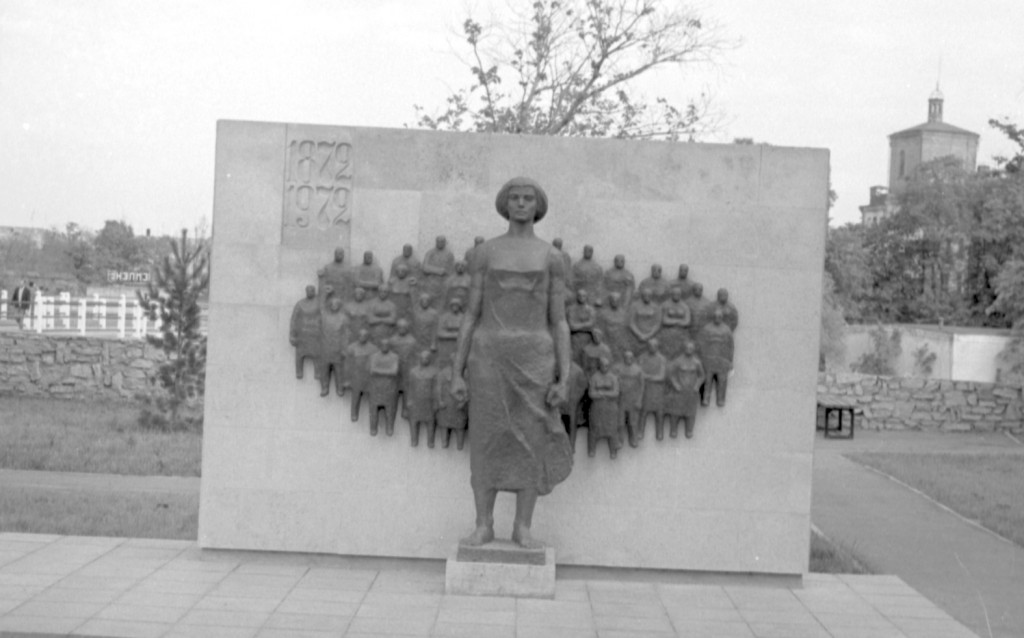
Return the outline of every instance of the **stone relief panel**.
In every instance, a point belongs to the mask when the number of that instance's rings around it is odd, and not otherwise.
[[[572,366],[568,401],[561,408],[562,419],[574,449],[578,428],[587,428],[586,452],[593,457],[598,443],[606,440],[612,460],[628,441],[630,449],[640,447],[648,422],[653,421],[656,442],[679,437],[693,438],[699,408],[724,407],[729,376],[733,368],[733,334],[739,325],[739,313],[725,288],[718,289],[714,300],[703,297],[703,285],[689,279],[689,266],[680,263],[677,278],[665,279],[659,265],[638,285],[625,266],[626,256],[619,254],[603,265],[589,246],[581,247],[582,259],[569,267],[566,313],[571,334]],[[385,435],[392,436],[397,416],[409,422],[412,445],[417,447],[422,424],[432,449],[438,432],[445,448],[453,438],[461,450],[466,432],[466,406],[449,396],[452,358],[470,282],[465,263],[453,255],[470,255],[474,246],[449,246],[444,236],[439,236],[421,262],[412,244],[404,245],[400,254],[375,256],[366,250],[361,263],[349,263],[342,248],[334,249],[334,259],[318,271],[316,291],[311,285],[295,308],[290,339],[295,347],[297,379],[304,358],[312,358],[322,397],[328,397],[331,372],[335,373],[338,396],[351,389],[351,419],[357,421],[361,403],[370,402],[372,434],[377,435],[382,411]],[[380,264],[391,265],[388,278]],[[432,266],[436,276],[424,275]]]

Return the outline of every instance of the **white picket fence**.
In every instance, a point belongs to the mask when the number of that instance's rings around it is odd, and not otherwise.
[[[151,331],[158,330],[158,323],[147,319],[142,306],[136,298],[130,299],[125,295],[112,299],[95,295],[91,298],[83,297],[73,300],[70,293],[60,293],[56,296],[47,296],[37,291],[31,310],[24,318],[23,329],[32,330],[38,333],[51,332],[73,333],[96,336],[113,336],[142,339]],[[0,319],[14,319],[15,315],[9,301],[9,292],[4,290],[0,292]]]

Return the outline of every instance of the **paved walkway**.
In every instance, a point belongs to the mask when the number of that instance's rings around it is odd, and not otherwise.
[[[1004,638],[1024,638],[1024,549],[971,524],[893,480],[844,458],[841,453],[856,451],[993,453],[1020,454],[1024,464],[1024,447],[1002,434],[989,435],[857,432],[854,441],[822,440],[819,434],[814,463],[812,521],[829,537],[847,545],[875,569],[896,575],[981,636]]]
[[[199,551],[193,542],[0,533],[0,636],[34,632],[52,635],[158,637],[346,637],[390,635],[499,637],[620,638],[683,636],[693,638],[965,638],[975,635],[896,577],[807,575],[801,588],[741,584],[688,584],[559,579],[555,600],[445,596],[443,564],[437,561],[400,561],[385,568],[351,566],[343,559],[294,555]]]

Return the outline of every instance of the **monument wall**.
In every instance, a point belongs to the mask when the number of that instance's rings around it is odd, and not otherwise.
[[[310,364],[298,381],[288,337],[292,309],[339,246],[350,264],[371,249],[385,271],[407,242],[421,259],[441,234],[459,259],[477,235],[494,238],[508,227],[494,209],[495,194],[510,176],[531,176],[544,186],[551,207],[536,229],[542,239],[560,238],[575,261],[588,243],[605,269],[620,252],[639,283],[658,262],[670,279],[684,262],[712,300],[717,288],[727,288],[740,316],[726,406],[699,407],[694,437],[655,441],[652,425],[638,448],[624,447],[613,461],[603,445],[594,459],[587,456],[585,434],[578,440],[573,473],[538,503],[532,532],[556,548],[558,563],[642,568],[797,574],[807,569],[821,281],[828,191],[828,152],[816,149],[444,133],[422,131],[222,121],[218,126],[208,362],[199,543],[203,547],[445,559],[474,525],[468,449],[411,447],[408,428],[400,417],[393,436],[371,436],[365,407],[357,424],[349,420],[349,397],[321,396]],[[497,536],[509,537],[515,498],[501,493],[495,515]]]

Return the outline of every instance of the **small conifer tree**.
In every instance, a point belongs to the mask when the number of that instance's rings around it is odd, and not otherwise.
[[[147,342],[165,352],[166,360],[159,368],[158,381],[165,394],[148,400],[141,416],[142,426],[167,430],[202,429],[202,400],[205,378],[206,338],[200,331],[200,312],[199,299],[209,286],[209,256],[204,243],[196,241],[189,247],[187,231],[182,230],[180,242],[171,241],[171,252],[165,256],[156,269],[145,293],[139,291],[139,298],[151,320],[160,319],[160,335],[147,335]]]

